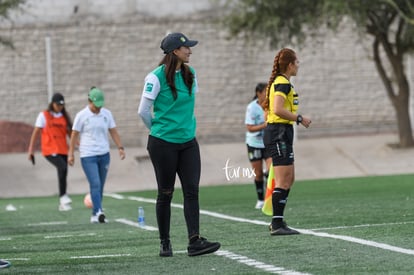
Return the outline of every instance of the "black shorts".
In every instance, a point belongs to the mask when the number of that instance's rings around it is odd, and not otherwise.
[[[266,152],[268,151],[264,148],[250,147],[252,146],[247,145],[248,158],[250,162],[262,160],[269,158],[271,156]]]
[[[264,131],[264,143],[267,151],[272,159],[273,166],[281,166],[292,165],[294,162],[293,141],[294,137],[293,125],[289,124],[275,123],[277,124],[268,124]]]

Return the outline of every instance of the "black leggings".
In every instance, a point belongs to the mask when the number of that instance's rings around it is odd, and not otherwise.
[[[184,200],[184,214],[189,238],[199,234],[199,184],[201,169],[200,153],[198,143],[195,138],[188,142],[180,144],[167,142],[161,139],[149,135],[147,148],[154,168],[158,187],[158,191],[156,209],[157,220],[159,229],[160,239],[169,239],[171,210],[171,201],[173,196],[176,174],[178,174],[182,188]]]
[[[60,154],[56,155],[51,155],[45,156],[46,159],[56,167],[58,175],[59,187],[59,195],[62,196],[66,194],[67,184],[67,178],[68,168],[67,159],[67,155],[63,155]]]

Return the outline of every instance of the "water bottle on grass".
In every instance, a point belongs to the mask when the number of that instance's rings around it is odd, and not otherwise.
[[[138,207],[138,223],[139,227],[145,227],[145,215],[143,207]]]

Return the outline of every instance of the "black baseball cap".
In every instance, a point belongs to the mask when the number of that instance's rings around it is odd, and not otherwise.
[[[161,41],[161,45],[160,47],[164,52],[164,54],[167,54],[183,46],[190,47],[196,46],[195,45],[199,42],[196,40],[189,40],[184,34],[180,33],[170,33]]]
[[[65,104],[63,95],[59,93],[55,93],[52,97],[52,102],[55,103],[60,104],[58,105],[63,105]]]

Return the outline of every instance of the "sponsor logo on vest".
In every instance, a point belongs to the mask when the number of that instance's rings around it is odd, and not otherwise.
[[[145,88],[145,92],[152,92],[153,86],[153,84],[151,83],[147,83]]]

